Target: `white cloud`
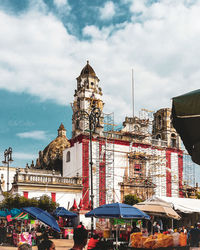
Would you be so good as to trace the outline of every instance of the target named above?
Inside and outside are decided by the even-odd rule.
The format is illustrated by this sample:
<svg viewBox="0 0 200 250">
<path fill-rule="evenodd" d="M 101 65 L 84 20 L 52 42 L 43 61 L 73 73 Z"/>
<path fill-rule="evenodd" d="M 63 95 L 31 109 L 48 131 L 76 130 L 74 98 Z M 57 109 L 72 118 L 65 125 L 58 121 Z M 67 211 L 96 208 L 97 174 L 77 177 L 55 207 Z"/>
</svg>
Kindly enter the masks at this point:
<svg viewBox="0 0 200 250">
<path fill-rule="evenodd" d="M 131 8 L 130 8 L 132 12 L 143 12 L 145 11 L 147 7 L 146 6 L 146 2 L 148 1 L 144 0 L 134 0 L 131 5 Z"/>
<path fill-rule="evenodd" d="M 54 0 L 54 4 L 56 7 L 58 11 L 58 12 L 61 16 L 69 14 L 69 13 L 71 9 L 70 4 L 69 6 L 68 0 Z"/>
<path fill-rule="evenodd" d="M 29 153 L 15 152 L 13 152 L 13 159 L 22 160 L 34 160 L 32 159 L 37 158 L 37 155 L 36 155 Z"/>
<path fill-rule="evenodd" d="M 115 6 L 113 2 L 112 1 L 108 1 L 108 3 L 107 1 L 103 7 L 99 9 L 100 14 L 100 18 L 104 20 L 105 19 L 107 20 L 112 19 L 115 14 Z"/>
<path fill-rule="evenodd" d="M 76 78 L 89 59 L 91 65 L 100 79 L 100 84 L 104 94 L 105 112 L 115 111 L 115 119 L 121 119 L 126 115 L 131 115 L 131 69 L 134 68 L 135 82 L 135 107 L 136 111 L 142 108 L 153 110 L 171 106 L 171 97 L 199 88 L 200 71 L 199 73 L 200 55 L 200 16 L 200 2 L 189 5 L 183 0 L 166 0 L 147 6 L 143 0 L 140 6 L 135 4 L 135 10 L 131 4 L 131 11 L 141 11 L 140 15 L 133 15 L 132 22 L 125 23 L 115 32 L 114 25 L 100 29 L 94 26 L 88 26 L 83 29 L 83 34 L 92 37 L 89 41 L 80 40 L 68 33 L 62 23 L 52 15 L 46 15 L 36 10 L 16 17 L 0 12 L 0 24 L 1 28 L 0 45 L 0 88 L 16 92 L 25 92 L 37 96 L 42 100 L 50 99 L 60 104 L 65 105 L 73 101 L 73 96 L 76 85 Z"/>
<path fill-rule="evenodd" d="M 54 0 L 54 4 L 58 7 L 61 7 L 66 4 L 67 0 Z"/>
<path fill-rule="evenodd" d="M 21 138 L 25 138 L 39 140 L 43 140 L 47 139 L 47 135 L 45 131 L 39 130 L 35 130 L 37 131 L 31 131 L 27 132 L 17 133 L 17 136 Z"/>
</svg>

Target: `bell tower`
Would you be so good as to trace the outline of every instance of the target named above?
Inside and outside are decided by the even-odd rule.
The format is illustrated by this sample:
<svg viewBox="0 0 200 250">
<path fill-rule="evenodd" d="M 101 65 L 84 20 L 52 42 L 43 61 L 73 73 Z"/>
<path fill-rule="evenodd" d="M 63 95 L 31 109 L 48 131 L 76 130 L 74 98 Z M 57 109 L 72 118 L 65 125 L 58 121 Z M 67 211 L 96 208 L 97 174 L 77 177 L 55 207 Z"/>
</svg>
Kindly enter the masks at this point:
<svg viewBox="0 0 200 250">
<path fill-rule="evenodd" d="M 161 142 L 161 141 L 165 141 L 167 145 L 165 146 L 172 148 L 176 148 L 180 149 L 181 147 L 181 143 L 180 138 L 172 124 L 171 119 L 171 109 L 169 108 L 163 108 L 154 113 L 153 128 L 153 139 L 155 139 Z"/>
<path fill-rule="evenodd" d="M 72 137 L 74 137 L 89 130 L 89 121 L 87 117 L 87 115 L 83 115 L 86 113 L 89 115 L 93 108 L 97 108 L 101 111 L 101 115 L 98 133 L 100 134 L 102 131 L 103 125 L 102 127 L 103 121 L 103 115 L 102 113 L 104 104 L 102 100 L 102 90 L 99 86 L 99 81 L 100 81 L 92 67 L 90 65 L 88 60 L 86 65 L 82 70 L 80 74 L 77 78 L 77 89 L 75 90 L 74 99 L 72 106 L 73 113 L 72 120 Z"/>
</svg>

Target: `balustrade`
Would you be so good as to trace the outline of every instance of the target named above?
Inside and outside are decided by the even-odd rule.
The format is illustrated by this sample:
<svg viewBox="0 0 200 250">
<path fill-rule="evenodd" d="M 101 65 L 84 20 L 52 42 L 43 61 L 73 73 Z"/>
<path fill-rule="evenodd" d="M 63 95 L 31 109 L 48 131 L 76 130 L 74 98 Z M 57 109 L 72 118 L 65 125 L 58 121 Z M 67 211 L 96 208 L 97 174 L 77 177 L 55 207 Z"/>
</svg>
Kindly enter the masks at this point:
<svg viewBox="0 0 200 250">
<path fill-rule="evenodd" d="M 17 173 L 15 177 L 15 182 L 36 183 L 47 183 L 52 184 L 52 183 L 56 184 L 75 185 L 81 185 L 82 183 L 81 178 L 75 177 L 69 177 L 53 176 L 37 175 L 33 174 Z"/>
</svg>

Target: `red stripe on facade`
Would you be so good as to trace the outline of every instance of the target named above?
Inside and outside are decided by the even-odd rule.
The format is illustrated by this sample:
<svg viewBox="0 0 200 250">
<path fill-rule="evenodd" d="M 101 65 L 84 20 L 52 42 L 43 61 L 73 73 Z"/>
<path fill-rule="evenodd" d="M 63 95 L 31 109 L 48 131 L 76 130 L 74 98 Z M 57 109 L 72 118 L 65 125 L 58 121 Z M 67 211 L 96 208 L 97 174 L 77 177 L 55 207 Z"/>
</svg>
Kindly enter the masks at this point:
<svg viewBox="0 0 200 250">
<path fill-rule="evenodd" d="M 71 146 L 71 147 L 77 142 L 81 143 L 84 139 L 89 140 L 89 136 L 80 134 L 76 137 L 70 140 Z M 133 143 L 132 147 L 150 148 L 159 150 L 163 150 L 165 148 L 161 148 L 158 146 L 151 145 L 138 143 Z M 119 145 L 130 146 L 130 144 L 129 140 L 122 140 L 118 139 L 114 138 L 116 139 L 110 139 L 108 140 L 116 145 Z M 170 152 L 179 153 L 181 153 L 182 155 L 183 151 L 182 150 L 175 148 L 167 148 L 166 150 Z M 92 141 L 98 141 L 99 139 L 103 140 L 103 139 L 107 140 L 106 139 L 105 137 L 98 137 L 97 139 L 93 138 Z"/>
<path fill-rule="evenodd" d="M 106 202 L 106 174 L 105 157 L 105 149 L 104 144 L 105 146 L 105 141 L 100 141 L 99 144 L 99 156 L 100 160 L 99 167 L 99 205 L 104 205 Z"/>
<path fill-rule="evenodd" d="M 83 140 L 82 143 L 82 178 L 83 189 L 82 193 L 83 201 L 83 207 L 84 209 L 88 209 L 89 203 L 89 141 L 87 140 Z"/>
<path fill-rule="evenodd" d="M 183 154 L 181 153 L 179 154 L 178 155 L 178 165 L 179 181 L 179 197 L 183 198 L 183 190 L 182 192 L 183 188 Z"/>
<path fill-rule="evenodd" d="M 28 192 L 26 191 L 24 191 L 23 194 L 24 197 L 28 199 Z"/>
<path fill-rule="evenodd" d="M 53 193 L 52 191 L 51 195 L 52 201 L 55 202 L 56 202 L 56 193 Z"/>
<path fill-rule="evenodd" d="M 166 195 L 167 197 L 171 197 L 172 193 L 171 192 L 171 188 L 172 184 L 171 179 L 171 152 L 167 150 L 166 153 Z"/>
</svg>

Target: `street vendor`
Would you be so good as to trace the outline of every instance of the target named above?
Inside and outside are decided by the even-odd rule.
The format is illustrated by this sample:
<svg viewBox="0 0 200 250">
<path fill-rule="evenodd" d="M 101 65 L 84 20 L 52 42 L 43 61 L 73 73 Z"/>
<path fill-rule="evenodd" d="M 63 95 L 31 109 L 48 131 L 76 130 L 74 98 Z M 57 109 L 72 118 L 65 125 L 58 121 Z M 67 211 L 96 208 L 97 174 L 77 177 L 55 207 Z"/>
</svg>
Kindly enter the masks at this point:
<svg viewBox="0 0 200 250">
<path fill-rule="evenodd" d="M 140 229 L 136 226 L 136 222 L 134 220 L 132 223 L 132 227 L 131 234 L 136 232 L 140 232 Z"/>
</svg>

